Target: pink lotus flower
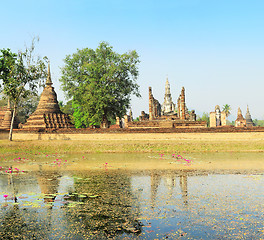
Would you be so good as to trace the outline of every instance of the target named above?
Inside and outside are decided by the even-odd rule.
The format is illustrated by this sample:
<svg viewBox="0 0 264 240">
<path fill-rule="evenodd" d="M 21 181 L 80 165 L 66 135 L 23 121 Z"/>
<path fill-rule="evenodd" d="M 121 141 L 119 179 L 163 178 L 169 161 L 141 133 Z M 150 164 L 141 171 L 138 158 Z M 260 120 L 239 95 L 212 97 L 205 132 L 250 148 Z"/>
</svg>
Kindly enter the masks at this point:
<svg viewBox="0 0 264 240">
<path fill-rule="evenodd" d="M 188 165 L 191 161 L 192 160 L 185 159 L 184 160 L 188 162 Z"/>
</svg>

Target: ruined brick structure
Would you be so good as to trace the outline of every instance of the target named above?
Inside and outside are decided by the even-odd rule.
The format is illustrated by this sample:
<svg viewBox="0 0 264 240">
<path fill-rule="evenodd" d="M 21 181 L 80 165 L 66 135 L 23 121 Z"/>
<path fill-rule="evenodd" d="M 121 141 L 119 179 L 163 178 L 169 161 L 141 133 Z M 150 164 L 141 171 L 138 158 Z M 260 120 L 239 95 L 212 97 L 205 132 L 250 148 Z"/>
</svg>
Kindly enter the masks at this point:
<svg viewBox="0 0 264 240">
<path fill-rule="evenodd" d="M 57 99 L 57 95 L 52 84 L 50 72 L 50 66 L 48 66 L 48 76 L 47 78 L 45 87 L 41 95 L 40 100 L 38 106 L 36 110 L 33 114 L 31 114 L 27 121 L 23 126 L 23 129 L 50 129 L 65 128 L 69 128 L 74 127 L 71 123 L 68 116 L 62 112 L 61 112 Z"/>
<path fill-rule="evenodd" d="M 186 88 L 182 87 L 181 93 L 179 97 L 177 103 L 178 101 L 178 117 L 182 120 L 186 120 L 188 115 L 188 111 L 185 103 L 185 89 Z"/>
<path fill-rule="evenodd" d="M 252 120 L 251 115 L 249 111 L 249 107 L 247 105 L 247 111 L 244 119 L 244 116 L 243 118 L 242 112 L 240 108 L 238 108 L 237 118 L 235 122 L 235 127 L 253 127 L 254 125 L 253 121 Z"/>
<path fill-rule="evenodd" d="M 220 107 L 221 106 L 217 105 L 215 106 L 215 110 L 214 112 L 210 112 L 210 127 L 215 127 L 226 126 L 226 114 L 225 112 L 221 112 Z"/>
<path fill-rule="evenodd" d="M 141 115 L 139 117 L 139 121 L 144 121 L 149 119 L 149 114 L 146 114 L 145 111 L 141 111 Z"/>
<path fill-rule="evenodd" d="M 0 109 L 0 129 L 10 129 L 11 123 L 13 113 L 13 109 L 12 111 L 10 104 L 10 102 L 8 99 L 8 102 L 7 107 L 4 107 Z M 18 128 L 18 122 L 15 116 L 13 128 L 15 129 Z"/>
<path fill-rule="evenodd" d="M 161 106 L 159 102 L 154 98 L 152 93 L 152 89 L 153 88 L 149 87 L 149 120 L 152 120 L 157 118 L 161 116 Z"/>
<path fill-rule="evenodd" d="M 144 110 L 139 118 L 140 122 L 129 122 L 126 127 L 133 128 L 200 128 L 207 127 L 206 121 L 196 121 L 196 115 L 193 109 L 189 114 L 185 101 L 185 90 L 183 86 L 181 92 L 181 93 L 178 99 L 177 104 L 177 109 L 172 100 L 169 83 L 167 78 L 165 86 L 165 91 L 164 102 L 162 106 L 154 97 L 152 93 L 152 89 L 153 88 L 149 87 L 149 116 L 148 120 Z"/>
<path fill-rule="evenodd" d="M 246 127 L 246 118 L 245 120 L 242 114 L 242 110 L 241 112 L 240 106 L 238 109 L 237 118 L 235 122 L 235 127 Z"/>
</svg>

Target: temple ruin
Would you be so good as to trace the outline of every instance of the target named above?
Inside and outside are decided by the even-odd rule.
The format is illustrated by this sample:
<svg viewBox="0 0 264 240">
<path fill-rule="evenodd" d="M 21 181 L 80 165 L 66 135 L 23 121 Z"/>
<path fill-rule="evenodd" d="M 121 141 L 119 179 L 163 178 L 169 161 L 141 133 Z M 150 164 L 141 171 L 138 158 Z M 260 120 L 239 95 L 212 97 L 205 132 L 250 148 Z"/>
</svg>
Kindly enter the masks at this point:
<svg viewBox="0 0 264 240">
<path fill-rule="evenodd" d="M 4 107 L 0 108 L 0 129 L 10 129 L 11 123 L 13 112 L 12 108 L 11 110 L 10 100 L 8 99 L 7 107 Z M 15 116 L 13 127 L 14 129 L 18 128 L 18 122 Z"/>
<path fill-rule="evenodd" d="M 151 87 L 149 87 L 149 115 L 142 111 L 138 122 L 128 122 L 127 125 L 128 128 L 202 128 L 207 127 L 206 121 L 196 121 L 196 115 L 194 110 L 189 112 L 185 100 L 185 89 L 186 88 L 182 87 L 180 96 L 178 98 L 177 102 L 177 106 L 173 103 L 170 91 L 170 84 L 167 78 L 165 86 L 165 90 L 164 101 L 162 105 L 160 104 L 158 100 L 154 98 Z"/>
<path fill-rule="evenodd" d="M 43 91 L 40 97 L 40 100 L 38 106 L 36 110 L 33 114 L 31 114 L 27 121 L 22 127 L 24 129 L 49 129 L 66 128 L 70 128 L 74 127 L 71 123 L 69 117 L 61 111 L 58 103 L 56 91 L 55 93 L 54 88 L 52 85 L 50 70 L 50 65 L 48 65 L 48 74 L 45 86 Z"/>
<path fill-rule="evenodd" d="M 240 108 L 238 108 L 237 118 L 235 122 L 235 127 L 253 127 L 254 125 L 253 121 L 252 120 L 251 115 L 249 111 L 249 107 L 247 105 L 247 110 L 245 118 L 243 117 L 242 112 Z"/>
<path fill-rule="evenodd" d="M 226 126 L 226 114 L 225 112 L 221 112 L 220 107 L 221 106 L 217 105 L 215 106 L 215 110 L 214 112 L 210 112 L 210 127 L 215 127 Z"/>
<path fill-rule="evenodd" d="M 243 116 L 240 107 L 238 108 L 237 119 L 235 121 L 235 127 L 246 127 L 246 121 Z"/>
<path fill-rule="evenodd" d="M 169 115 L 174 114 L 175 110 L 175 105 L 172 101 L 171 93 L 170 92 L 170 85 L 168 79 L 168 78 L 166 79 L 165 90 L 164 103 L 163 103 L 161 111 L 162 115 Z"/>
<path fill-rule="evenodd" d="M 246 122 L 246 126 L 249 127 L 253 127 L 254 125 L 253 121 L 252 120 L 251 115 L 249 111 L 249 107 L 247 105 L 247 111 L 245 116 Z"/>
</svg>

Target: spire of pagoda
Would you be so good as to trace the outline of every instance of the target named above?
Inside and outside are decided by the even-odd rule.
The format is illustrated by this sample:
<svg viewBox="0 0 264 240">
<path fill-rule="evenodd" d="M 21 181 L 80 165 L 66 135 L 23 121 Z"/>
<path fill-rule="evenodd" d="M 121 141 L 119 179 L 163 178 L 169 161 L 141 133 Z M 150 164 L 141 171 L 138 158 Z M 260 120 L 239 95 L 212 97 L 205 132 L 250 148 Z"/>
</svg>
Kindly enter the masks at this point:
<svg viewBox="0 0 264 240">
<path fill-rule="evenodd" d="M 48 85 L 52 85 L 51 77 L 50 68 L 50 61 L 48 64 L 48 74 L 46 82 L 46 87 Z"/>
</svg>

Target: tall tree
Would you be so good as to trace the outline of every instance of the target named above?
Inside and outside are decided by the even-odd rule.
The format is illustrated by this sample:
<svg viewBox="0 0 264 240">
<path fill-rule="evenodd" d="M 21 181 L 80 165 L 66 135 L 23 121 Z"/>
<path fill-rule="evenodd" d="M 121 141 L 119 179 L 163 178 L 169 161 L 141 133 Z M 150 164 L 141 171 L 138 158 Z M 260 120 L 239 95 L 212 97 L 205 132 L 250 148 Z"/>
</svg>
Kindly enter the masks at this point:
<svg viewBox="0 0 264 240">
<path fill-rule="evenodd" d="M 225 112 L 227 117 L 231 114 L 231 108 L 229 104 L 225 104 L 224 106 L 223 104 L 222 111 L 223 112 Z"/>
<path fill-rule="evenodd" d="M 90 126 L 108 124 L 110 119 L 115 119 L 116 116 L 121 117 L 125 114 L 130 105 L 131 95 L 134 94 L 139 97 L 139 87 L 136 82 L 138 75 L 138 70 L 139 56 L 135 50 L 127 53 L 121 54 L 114 52 L 112 46 L 105 42 L 101 42 L 97 49 L 84 48 L 71 55 L 69 55 L 64 59 L 65 65 L 62 69 L 62 76 L 60 80 L 62 83 L 62 88 L 65 92 L 67 97 L 72 100 L 72 104 L 74 111 L 74 121 L 77 128 Z"/>
<path fill-rule="evenodd" d="M 18 54 L 14 53 L 9 49 L 4 49 L 0 50 L 0 81 L 1 89 L 4 94 L 9 97 L 13 105 L 13 112 L 9 136 L 9 140 L 12 141 L 13 124 L 17 109 L 19 103 L 21 99 L 25 98 L 34 92 L 36 92 L 37 87 L 40 82 L 39 80 L 46 76 L 46 66 L 44 62 L 45 58 L 35 57 L 33 53 L 35 49 L 35 39 L 33 39 L 32 44 L 29 48 L 26 48 L 24 52 L 20 51 Z"/>
</svg>

